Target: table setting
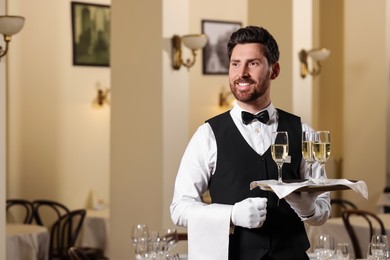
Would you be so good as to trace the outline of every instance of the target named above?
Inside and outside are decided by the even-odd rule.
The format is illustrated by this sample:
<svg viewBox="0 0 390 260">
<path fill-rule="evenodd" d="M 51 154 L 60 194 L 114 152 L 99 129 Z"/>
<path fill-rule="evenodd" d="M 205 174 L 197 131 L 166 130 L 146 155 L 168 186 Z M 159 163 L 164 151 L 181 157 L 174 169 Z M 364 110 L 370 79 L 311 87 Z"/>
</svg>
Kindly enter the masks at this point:
<svg viewBox="0 0 390 260">
<path fill-rule="evenodd" d="M 49 248 L 50 239 L 50 235 L 46 227 L 30 224 L 7 223 L 6 226 L 6 259 L 13 259 L 36 260 L 40 259 L 44 260 L 49 258 L 48 254 Z"/>
<path fill-rule="evenodd" d="M 149 230 L 149 227 L 145 224 L 135 224 L 132 229 L 132 234 L 131 238 L 134 249 L 135 257 L 136 260 L 187 260 L 187 255 L 180 255 L 172 251 L 178 242 L 178 234 L 176 229 L 170 228 L 165 229 L 161 232 L 153 230 Z"/>
<path fill-rule="evenodd" d="M 346 242 L 338 242 L 336 245 L 334 237 L 328 234 L 319 234 L 313 242 L 313 247 L 308 254 L 310 260 L 346 260 L 355 259 L 352 250 L 351 246 Z M 385 260 L 390 259 L 389 241 L 386 235 L 374 234 L 371 239 L 367 244 L 367 257 L 362 259 L 373 260 Z"/>
</svg>

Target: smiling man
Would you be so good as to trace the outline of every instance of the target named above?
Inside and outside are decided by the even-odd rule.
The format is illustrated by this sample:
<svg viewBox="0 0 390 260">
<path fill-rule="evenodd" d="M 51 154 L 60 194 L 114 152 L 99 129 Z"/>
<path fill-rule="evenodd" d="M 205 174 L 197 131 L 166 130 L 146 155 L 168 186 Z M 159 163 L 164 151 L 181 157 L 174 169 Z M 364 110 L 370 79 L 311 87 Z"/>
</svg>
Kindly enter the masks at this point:
<svg viewBox="0 0 390 260">
<path fill-rule="evenodd" d="M 271 156 L 271 133 L 277 131 L 287 131 L 289 138 L 289 155 L 291 160 L 283 165 L 283 179 L 308 179 L 307 163 L 302 159 L 301 142 L 302 131 L 312 130 L 307 124 L 302 123 L 300 117 L 274 107 L 270 98 L 271 82 L 277 78 L 280 72 L 278 45 L 272 35 L 262 27 L 248 26 L 233 33 L 227 45 L 230 62 L 229 71 L 229 80 L 230 88 L 237 101 L 232 109 L 208 120 L 200 126 L 191 139 L 183 156 L 176 179 L 174 195 L 170 209 L 172 219 L 175 224 L 188 227 L 189 260 L 221 260 L 300 259 L 309 259 L 306 252 L 310 245 L 304 227 L 304 222 L 310 225 L 319 225 L 324 223 L 330 215 L 329 192 L 292 194 L 280 200 L 274 193 L 258 189 L 250 190 L 248 185 L 254 180 L 277 179 L 277 167 Z M 202 202 L 201 197 L 209 189 L 212 204 Z M 319 165 L 313 165 L 315 170 Z"/>
</svg>

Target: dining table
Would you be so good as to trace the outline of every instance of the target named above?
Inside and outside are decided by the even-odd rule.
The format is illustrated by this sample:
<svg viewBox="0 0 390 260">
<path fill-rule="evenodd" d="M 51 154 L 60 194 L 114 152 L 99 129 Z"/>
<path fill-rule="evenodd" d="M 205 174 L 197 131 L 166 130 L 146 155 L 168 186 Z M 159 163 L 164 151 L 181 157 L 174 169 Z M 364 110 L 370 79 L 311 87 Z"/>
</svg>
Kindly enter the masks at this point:
<svg viewBox="0 0 390 260">
<path fill-rule="evenodd" d="M 76 244 L 77 246 L 84 247 L 94 248 L 103 250 L 103 252 L 107 252 L 108 248 L 108 243 L 109 223 L 110 219 L 109 208 L 98 209 L 100 210 L 92 209 L 88 209 L 84 221 L 78 240 Z"/>
<path fill-rule="evenodd" d="M 350 246 L 350 255 L 353 259 L 355 257 L 352 246 L 352 243 L 345 227 L 343 221 L 341 217 L 336 217 L 334 218 L 329 218 L 325 224 L 319 226 L 315 226 L 305 225 L 308 237 L 311 243 L 312 247 L 314 247 L 314 242 L 316 238 L 321 234 L 327 234 L 331 235 L 334 239 L 334 244 L 337 245 L 337 243 L 348 243 Z M 351 217 L 350 221 L 354 228 L 358 238 L 359 244 L 363 246 L 361 246 L 363 256 L 367 255 L 367 251 L 370 238 L 369 237 L 369 227 L 367 221 L 360 217 Z M 376 214 L 382 220 L 386 230 L 386 233 L 390 235 L 390 214 Z M 374 227 L 376 233 L 380 233 L 379 226 L 373 223 Z M 313 252 L 313 248 L 310 248 L 308 252 Z"/>
<path fill-rule="evenodd" d="M 47 260 L 49 257 L 49 253 L 50 235 L 48 230 L 46 227 L 33 224 L 6 223 L 6 260 L 17 260 L 21 259 L 26 260 Z"/>
</svg>

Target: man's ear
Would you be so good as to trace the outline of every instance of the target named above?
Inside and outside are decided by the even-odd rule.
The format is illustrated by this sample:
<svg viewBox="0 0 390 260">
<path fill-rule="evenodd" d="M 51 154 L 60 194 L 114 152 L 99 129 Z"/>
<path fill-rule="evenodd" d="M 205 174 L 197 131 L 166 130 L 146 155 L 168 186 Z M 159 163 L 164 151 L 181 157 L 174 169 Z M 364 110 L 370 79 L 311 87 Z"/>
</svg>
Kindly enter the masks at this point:
<svg viewBox="0 0 390 260">
<path fill-rule="evenodd" d="M 276 63 L 272 65 L 272 73 L 270 78 L 272 79 L 276 79 L 278 76 L 280 72 L 280 66 L 278 62 L 276 62 Z"/>
</svg>

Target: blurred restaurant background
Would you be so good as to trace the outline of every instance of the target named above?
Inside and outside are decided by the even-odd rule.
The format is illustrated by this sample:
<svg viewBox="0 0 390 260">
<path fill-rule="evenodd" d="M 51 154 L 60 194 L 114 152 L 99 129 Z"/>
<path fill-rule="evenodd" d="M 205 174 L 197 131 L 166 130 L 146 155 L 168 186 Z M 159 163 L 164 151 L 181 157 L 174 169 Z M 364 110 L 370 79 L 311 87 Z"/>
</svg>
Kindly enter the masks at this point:
<svg viewBox="0 0 390 260">
<path fill-rule="evenodd" d="M 202 32 L 202 20 L 239 22 L 243 25 L 258 25 L 267 28 L 278 41 L 281 53 L 281 74 L 272 84 L 272 98 L 275 106 L 299 115 L 317 130 L 331 130 L 332 145 L 331 159 L 326 166 L 330 177 L 366 181 L 369 192 L 369 200 L 364 199 L 351 191 L 334 192 L 333 196 L 345 198 L 367 210 L 378 211 L 377 201 L 389 182 L 389 146 L 390 12 L 390 2 L 386 0 L 303 0 L 281 1 L 251 0 L 165 0 L 161 1 L 85 0 L 81 2 L 107 5 L 111 8 L 110 47 L 110 67 L 73 65 L 71 6 L 71 0 L 0 0 L 0 15 L 20 15 L 26 17 L 24 28 L 12 38 L 7 55 L 0 60 L 0 233 L 5 233 L 5 202 L 7 198 L 46 199 L 60 201 L 72 209 L 98 207 L 109 209 L 110 223 L 107 255 L 114 259 L 128 259 L 133 253 L 130 237 L 132 225 L 145 222 L 152 230 L 173 227 L 169 212 L 175 178 L 182 154 L 195 129 L 207 119 L 229 108 L 219 105 L 220 92 L 229 88 L 227 75 L 203 75 L 202 70 L 202 51 L 198 52 L 194 67 L 175 70 L 171 67 L 171 36 Z M 331 53 L 328 59 L 323 61 L 321 75 L 301 77 L 298 54 L 301 49 L 328 48 Z M 109 102 L 96 105 L 98 90 L 107 91 Z M 0 236 L 0 260 L 5 258 L 5 237 Z M 183 59 L 190 55 L 189 49 L 183 48 Z"/>
</svg>

